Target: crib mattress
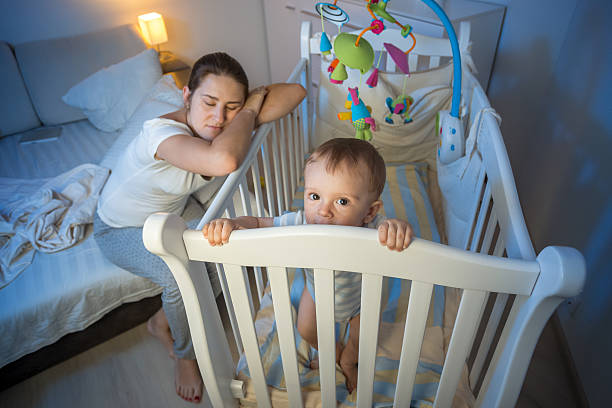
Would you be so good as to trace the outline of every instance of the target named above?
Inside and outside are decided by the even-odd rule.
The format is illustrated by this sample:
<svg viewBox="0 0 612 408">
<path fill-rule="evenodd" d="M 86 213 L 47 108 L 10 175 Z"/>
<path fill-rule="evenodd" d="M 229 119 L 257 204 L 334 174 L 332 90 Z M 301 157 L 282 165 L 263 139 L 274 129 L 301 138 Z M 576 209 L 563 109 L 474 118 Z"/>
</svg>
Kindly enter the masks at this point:
<svg viewBox="0 0 612 408">
<path fill-rule="evenodd" d="M 124 303 L 135 301 L 160 293 L 161 289 L 149 281 L 131 274 L 115 266 L 105 259 L 94 241 L 90 224 L 85 239 L 73 247 L 53 254 L 36 253 L 32 264 L 11 283 L 0 291 L 0 349 L 0 367 L 5 365 L 27 354 L 53 343 L 68 333 L 82 330 L 100 318 L 109 311 Z M 62 132 L 57 140 L 40 143 L 19 144 L 20 134 L 0 139 L 0 177 L 23 178 L 33 178 L 54 177 L 82 163 L 99 163 L 121 132 L 106 133 L 98 131 L 87 120 L 62 125 Z"/>
</svg>

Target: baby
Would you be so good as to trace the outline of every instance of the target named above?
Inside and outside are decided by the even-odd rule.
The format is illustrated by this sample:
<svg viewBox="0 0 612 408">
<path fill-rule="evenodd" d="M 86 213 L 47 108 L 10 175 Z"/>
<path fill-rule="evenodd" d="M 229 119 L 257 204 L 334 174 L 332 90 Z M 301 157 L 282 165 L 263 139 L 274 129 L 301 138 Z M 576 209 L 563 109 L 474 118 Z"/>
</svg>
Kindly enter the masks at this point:
<svg viewBox="0 0 612 408">
<path fill-rule="evenodd" d="M 328 141 L 317 148 L 306 161 L 304 172 L 304 210 L 272 218 L 240 217 L 233 219 L 217 219 L 204 226 L 203 233 L 211 245 L 227 244 L 232 230 L 303 224 L 326 224 L 377 228 L 380 243 L 392 250 L 401 251 L 407 247 L 412 240 L 413 232 L 409 223 L 395 219 L 387 219 L 377 214 L 383 205 L 379 198 L 385 183 L 386 171 L 383 159 L 371 144 L 360 139 L 339 138 Z M 339 341 L 336 346 L 336 356 L 345 375 L 347 387 L 350 394 L 356 388 L 358 355 L 361 284 L 361 274 L 335 270 L 335 322 L 349 322 L 349 336 L 345 347 Z M 299 303 L 297 327 L 302 338 L 317 349 L 317 336 L 315 310 L 314 276 L 312 270 L 306 270 L 307 281 Z M 319 361 L 311 361 L 311 367 L 316 368 Z"/>
</svg>

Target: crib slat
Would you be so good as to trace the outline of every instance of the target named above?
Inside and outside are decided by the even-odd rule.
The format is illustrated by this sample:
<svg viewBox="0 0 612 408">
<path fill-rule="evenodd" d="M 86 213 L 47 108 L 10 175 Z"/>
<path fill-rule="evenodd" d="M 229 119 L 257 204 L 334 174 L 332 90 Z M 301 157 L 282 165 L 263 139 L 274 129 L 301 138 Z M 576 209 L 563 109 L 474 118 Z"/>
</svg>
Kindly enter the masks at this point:
<svg viewBox="0 0 612 408">
<path fill-rule="evenodd" d="M 470 231 L 475 225 L 478 214 L 477 209 L 478 211 L 478 200 L 474 200 L 473 206 L 469 214 L 472 214 L 468 224 L 470 227 L 466 234 L 464 243 L 462 247 L 466 250 L 470 249 L 469 244 L 470 246 L 470 234 L 469 236 Z M 484 166 L 481 171 L 480 171 L 476 185 L 478 187 L 474 190 L 482 193 L 484 186 L 485 176 L 486 174 Z"/>
<path fill-rule="evenodd" d="M 409 70 L 412 72 L 417 71 L 418 65 L 418 55 L 413 53 L 408 54 Z"/>
<path fill-rule="evenodd" d="M 368 408 L 372 406 L 372 397 L 378 337 L 378 329 L 379 325 L 382 287 L 383 277 L 381 275 L 362 274 L 362 281 L 361 306 L 360 324 L 357 391 L 357 407 Z"/>
<path fill-rule="evenodd" d="M 433 284 L 413 281 L 411 287 L 403 340 L 397 382 L 396 391 L 394 399 L 394 407 L 409 407 L 415 380 L 416 372 L 425 330 L 433 289 Z"/>
<path fill-rule="evenodd" d="M 295 169 L 294 178 L 294 189 L 292 192 L 294 195 L 299 184 L 301 168 L 300 150 L 300 142 L 298 122 L 297 118 L 298 116 L 297 110 L 292 111 L 292 120 L 294 140 L 294 147 L 295 147 L 293 152 L 294 156 Z"/>
<path fill-rule="evenodd" d="M 474 290 L 469 290 L 465 289 L 460 304 L 441 376 L 434 404 L 434 407 L 450 407 L 465 363 L 478 325 L 480 312 L 483 307 L 487 292 Z"/>
<path fill-rule="evenodd" d="M 259 167 L 259 162 L 257 159 L 251 167 L 251 172 L 253 180 L 255 199 L 256 199 L 257 217 L 264 217 L 265 215 L 261 182 L 259 170 L 258 165 Z"/>
<path fill-rule="evenodd" d="M 301 408 L 303 404 L 298 369 L 296 346 L 293 329 L 295 324 L 293 317 L 289 293 L 290 289 L 287 277 L 287 269 L 278 267 L 268 267 L 268 277 L 271 287 L 275 318 L 277 326 L 283 368 L 290 406 Z"/>
<path fill-rule="evenodd" d="M 273 217 L 277 215 L 275 208 L 275 202 L 273 199 L 273 185 L 271 176 L 270 163 L 270 158 L 268 150 L 268 143 L 266 140 L 262 146 L 262 159 L 264 168 L 264 172 L 265 188 L 268 206 L 269 216 Z"/>
<path fill-rule="evenodd" d="M 252 209 L 250 201 L 250 196 L 246 180 L 246 176 L 242 175 L 239 185 L 239 190 L 241 199 L 241 203 L 243 208 L 243 215 L 252 216 Z"/>
<path fill-rule="evenodd" d="M 493 208 L 489 220 L 487 224 L 482 244 L 481 248 L 480 253 L 488 254 L 490 249 L 494 233 L 496 227 L 498 222 L 498 218 L 494 207 Z"/>
<path fill-rule="evenodd" d="M 299 126 L 301 122 L 302 124 L 304 120 L 301 108 L 299 107 L 295 109 L 296 115 L 296 125 L 298 128 L 298 162 L 298 176 L 297 178 L 299 183 L 300 178 L 301 180 L 303 170 L 304 162 L 304 131 L 303 126 Z"/>
<path fill-rule="evenodd" d="M 429 68 L 431 69 L 436 68 L 440 65 L 440 56 L 430 56 Z"/>
<path fill-rule="evenodd" d="M 317 336 L 319 355 L 319 364 L 322 406 L 325 407 L 336 407 L 335 372 L 335 329 L 334 278 L 334 270 L 314 269 L 314 282 L 316 298 L 316 314 Z"/>
<path fill-rule="evenodd" d="M 491 193 L 490 184 L 486 183 L 485 189 L 481 205 L 478 214 L 470 248 L 471 251 L 476 252 L 477 248 L 484 224 L 491 198 Z"/>
<path fill-rule="evenodd" d="M 396 68 L 396 65 L 391 56 L 387 53 L 386 64 L 386 71 L 391 72 L 395 72 Z M 411 69 L 412 71 L 412 67 L 410 67 Z"/>
<path fill-rule="evenodd" d="M 492 310 L 490 315 L 476 356 L 470 372 L 470 384 L 475 387 L 480 376 L 496 332 L 509 296 L 507 293 L 498 293 Z M 502 256 L 505 246 L 501 237 L 500 237 L 496 243 L 496 247 L 493 253 L 494 256 Z"/>
<path fill-rule="evenodd" d="M 289 177 L 287 157 L 286 143 L 285 122 L 285 117 L 279 119 L 280 126 L 279 145 L 282 176 L 283 193 L 284 203 L 284 209 L 289 209 L 290 204 L 289 199 Z"/>
<path fill-rule="evenodd" d="M 248 307 L 248 287 L 244 277 L 242 267 L 235 265 L 226 264 L 224 267 L 229 289 L 232 294 L 232 300 L 240 332 L 244 341 L 244 349 L 251 379 L 254 386 L 258 407 L 271 407 L 271 403 L 265 378 L 258 343 L 251 311 Z"/>
<path fill-rule="evenodd" d="M 238 354 L 243 354 L 243 346 L 238 327 L 235 312 L 231 300 L 231 296 L 228 289 L 224 271 L 223 266 L 224 265 L 216 263 L 216 267 L 225 303 L 229 317 L 231 326 L 237 348 Z"/>
<path fill-rule="evenodd" d="M 288 209 L 292 204 L 293 195 L 296 189 L 295 166 L 294 129 L 293 124 L 292 113 L 289 113 L 286 117 L 287 145 L 287 154 L 289 162 L 288 165 L 289 169 L 289 191 L 289 196 Z"/>
<path fill-rule="evenodd" d="M 281 172 L 279 162 L 279 150 L 277 140 L 277 133 L 276 131 L 277 125 L 280 121 L 280 120 L 272 126 L 272 154 L 274 169 L 274 174 L 276 190 L 276 197 L 278 208 L 278 215 L 283 214 L 284 210 L 284 195 L 282 190 L 281 177 Z"/>
</svg>

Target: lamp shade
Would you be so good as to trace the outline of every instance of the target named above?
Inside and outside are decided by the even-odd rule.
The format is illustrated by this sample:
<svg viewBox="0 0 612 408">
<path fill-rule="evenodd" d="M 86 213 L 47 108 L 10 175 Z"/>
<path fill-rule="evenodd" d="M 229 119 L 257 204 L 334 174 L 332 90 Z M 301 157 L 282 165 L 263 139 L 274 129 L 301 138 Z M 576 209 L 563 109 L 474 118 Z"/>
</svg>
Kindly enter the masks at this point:
<svg viewBox="0 0 612 408">
<path fill-rule="evenodd" d="M 139 24 L 143 37 L 149 44 L 154 45 L 166 42 L 168 39 L 164 22 L 162 16 L 158 13 L 153 12 L 141 15 L 138 18 Z"/>
</svg>

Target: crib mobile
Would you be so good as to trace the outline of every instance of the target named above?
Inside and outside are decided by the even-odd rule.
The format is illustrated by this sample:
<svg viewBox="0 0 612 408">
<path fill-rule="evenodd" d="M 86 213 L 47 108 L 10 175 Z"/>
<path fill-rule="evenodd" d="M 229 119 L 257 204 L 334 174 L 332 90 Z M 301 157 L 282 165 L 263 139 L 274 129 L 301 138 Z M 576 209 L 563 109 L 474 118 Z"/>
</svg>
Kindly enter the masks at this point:
<svg viewBox="0 0 612 408">
<path fill-rule="evenodd" d="M 358 69 L 361 76 L 373 69 L 365 83 L 371 88 L 377 85 L 381 53 L 374 68 L 375 53 L 369 42 L 362 37 L 368 30 L 378 35 L 386 29 L 385 22 L 401 26 L 401 34 L 404 38 L 411 37 L 412 46 L 405 52 L 396 45 L 384 42 L 384 47 L 397 66 L 405 74 L 401 95 L 394 97 L 388 97 L 385 102 L 389 112 L 385 118 L 385 123 L 394 124 L 393 115 L 399 115 L 405 124 L 411 123 L 412 119 L 409 115 L 409 108 L 413 101 L 411 97 L 405 94 L 406 82 L 410 75 L 408 60 L 408 55 L 417 44 L 410 25 L 401 25 L 386 9 L 390 0 L 366 0 L 366 8 L 373 19 L 370 26 L 364 28 L 359 35 L 341 32 L 342 25 L 349 21 L 349 16 L 335 1 L 332 3 L 317 3 L 314 8 L 321 17 L 322 31 L 319 51 L 324 55 L 331 55 L 333 50 L 334 57 L 328 68 L 330 83 L 341 84 L 349 77 L 345 68 Z M 461 64 L 459 47 L 455 31 L 446 14 L 434 0 L 421 0 L 435 12 L 442 22 L 448 34 L 453 56 L 453 89 L 450 111 L 444 110 L 437 113 L 435 131 L 439 136 L 438 157 L 441 163 L 448 164 L 464 155 L 464 141 L 463 128 L 459 114 L 459 108 L 461 97 Z M 338 120 L 350 120 L 355 130 L 355 137 L 364 140 L 372 140 L 372 131 L 376 131 L 376 122 L 371 116 L 371 109 L 359 96 L 360 85 L 349 89 L 344 108 L 351 110 L 338 113 Z M 335 38 L 332 45 L 325 31 L 324 21 L 330 22 L 338 26 L 338 34 Z"/>
</svg>

